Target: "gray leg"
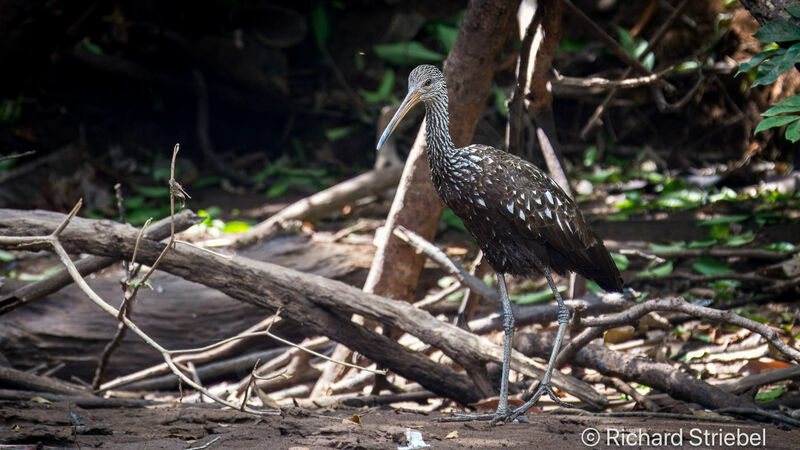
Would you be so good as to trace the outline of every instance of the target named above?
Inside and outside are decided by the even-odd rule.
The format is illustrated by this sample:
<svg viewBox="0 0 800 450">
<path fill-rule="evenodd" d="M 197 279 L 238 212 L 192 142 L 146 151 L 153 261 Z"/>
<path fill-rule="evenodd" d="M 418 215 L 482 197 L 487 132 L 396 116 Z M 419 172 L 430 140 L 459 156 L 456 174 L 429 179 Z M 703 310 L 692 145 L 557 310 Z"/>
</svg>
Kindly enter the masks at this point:
<svg viewBox="0 0 800 450">
<path fill-rule="evenodd" d="M 537 403 L 542 394 L 546 393 L 557 403 L 568 406 L 557 397 L 550 386 L 550 381 L 556 359 L 558 355 L 566 330 L 570 316 L 569 311 L 559 293 L 550 273 L 549 267 L 543 265 L 542 270 L 557 301 L 559 307 L 558 318 L 558 329 L 552 352 L 544 375 L 536 392 L 531 399 L 511 413 L 507 420 L 512 421 L 525 412 Z"/>
<path fill-rule="evenodd" d="M 477 420 L 491 420 L 493 424 L 500 422 L 510 421 L 511 413 L 508 407 L 508 384 L 510 360 L 510 356 L 513 342 L 514 326 L 514 320 L 512 307 L 508 295 L 504 274 L 498 272 L 497 275 L 498 284 L 502 301 L 504 324 L 504 351 L 502 368 L 501 383 L 498 406 L 495 414 L 462 414 L 458 413 L 451 417 L 444 417 L 435 419 L 436 421 L 445 422 L 463 422 Z"/>
<path fill-rule="evenodd" d="M 510 301 L 508 295 L 504 274 L 497 272 L 497 279 L 502 302 L 504 323 L 504 348 L 500 391 L 498 405 L 496 413 L 498 417 L 505 418 L 508 414 L 508 385 L 510 358 L 511 351 L 513 343 L 514 327 L 514 319 Z"/>
</svg>

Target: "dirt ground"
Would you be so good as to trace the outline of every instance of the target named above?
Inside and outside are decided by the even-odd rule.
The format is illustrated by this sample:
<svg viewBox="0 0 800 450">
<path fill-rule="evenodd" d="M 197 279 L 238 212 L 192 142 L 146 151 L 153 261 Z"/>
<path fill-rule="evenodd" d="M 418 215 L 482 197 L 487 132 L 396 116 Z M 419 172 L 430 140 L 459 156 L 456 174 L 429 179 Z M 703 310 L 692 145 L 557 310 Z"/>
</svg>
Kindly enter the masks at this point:
<svg viewBox="0 0 800 450">
<path fill-rule="evenodd" d="M 387 408 L 357 411 L 361 424 L 352 422 L 354 410 L 341 410 L 320 414 L 294 410 L 284 411 L 282 415 L 259 418 L 235 411 L 192 405 L 144 408 L 84 409 L 62 403 L 39 403 L 35 401 L 2 401 L 0 405 L 0 443 L 17 447 L 89 447 L 147 449 L 174 449 L 199 448 L 207 444 L 210 449 L 237 448 L 261 448 L 278 449 L 301 448 L 396 448 L 409 445 L 406 429 L 421 431 L 424 442 L 433 448 L 583 448 L 582 438 L 590 442 L 600 436 L 601 448 L 621 446 L 639 448 L 664 448 L 655 441 L 664 438 L 667 444 L 681 444 L 686 448 L 759 448 L 783 449 L 796 448 L 796 433 L 777 426 L 743 422 L 713 422 L 685 421 L 647 417 L 600 417 L 538 413 L 528 416 L 531 423 L 518 423 L 495 427 L 483 422 L 465 423 L 440 423 L 433 421 L 436 416 Z M 74 438 L 70 422 L 70 409 L 85 421 L 85 431 Z M 728 435 L 729 445 L 719 445 Z"/>
</svg>

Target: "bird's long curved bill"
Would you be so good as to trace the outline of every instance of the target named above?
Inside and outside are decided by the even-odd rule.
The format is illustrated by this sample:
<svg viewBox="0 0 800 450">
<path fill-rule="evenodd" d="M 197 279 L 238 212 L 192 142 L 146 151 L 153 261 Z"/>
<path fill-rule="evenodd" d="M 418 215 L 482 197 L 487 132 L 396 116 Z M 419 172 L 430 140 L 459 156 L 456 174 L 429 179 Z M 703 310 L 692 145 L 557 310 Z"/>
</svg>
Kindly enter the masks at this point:
<svg viewBox="0 0 800 450">
<path fill-rule="evenodd" d="M 397 111 L 385 129 L 378 142 L 377 146 L 377 150 L 380 150 L 383 145 L 402 119 L 414 106 L 420 102 L 419 93 L 417 92 L 409 92 L 399 107 Z"/>
</svg>

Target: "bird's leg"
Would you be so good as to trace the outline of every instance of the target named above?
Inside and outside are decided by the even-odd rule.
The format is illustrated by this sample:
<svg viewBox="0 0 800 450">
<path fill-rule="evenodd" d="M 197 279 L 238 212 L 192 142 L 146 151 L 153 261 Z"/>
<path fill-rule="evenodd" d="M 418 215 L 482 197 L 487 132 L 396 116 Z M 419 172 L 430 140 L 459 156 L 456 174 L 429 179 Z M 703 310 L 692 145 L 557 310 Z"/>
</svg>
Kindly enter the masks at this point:
<svg viewBox="0 0 800 450">
<path fill-rule="evenodd" d="M 541 269 L 545 276 L 558 304 L 558 328 L 556 337 L 551 355 L 543 377 L 537 390 L 531 398 L 524 404 L 515 410 L 508 416 L 507 421 L 512 421 L 536 404 L 541 396 L 546 392 L 554 402 L 568 407 L 571 406 L 561 401 L 553 391 L 550 385 L 550 381 L 554 368 L 555 362 L 565 335 L 570 316 L 569 311 L 559 293 L 550 273 L 549 267 L 542 265 Z"/>
<path fill-rule="evenodd" d="M 509 371 L 511 349 L 513 344 L 514 326 L 514 319 L 510 301 L 508 295 L 504 273 L 497 272 L 497 279 L 502 301 L 504 332 L 504 347 L 500 390 L 498 404 L 496 415 L 498 419 L 503 420 L 508 416 L 508 393 Z"/>
<path fill-rule="evenodd" d="M 460 422 L 478 420 L 491 420 L 493 424 L 512 420 L 514 419 L 510 419 L 512 412 L 508 407 L 508 384 L 510 361 L 510 356 L 513 343 L 514 325 L 514 320 L 512 307 L 508 295 L 505 279 L 505 274 L 498 272 L 497 279 L 501 297 L 503 310 L 504 338 L 504 348 L 501 379 L 501 384 L 497 409 L 495 414 L 457 414 L 452 417 L 438 419 L 438 421 L 447 422 Z"/>
</svg>

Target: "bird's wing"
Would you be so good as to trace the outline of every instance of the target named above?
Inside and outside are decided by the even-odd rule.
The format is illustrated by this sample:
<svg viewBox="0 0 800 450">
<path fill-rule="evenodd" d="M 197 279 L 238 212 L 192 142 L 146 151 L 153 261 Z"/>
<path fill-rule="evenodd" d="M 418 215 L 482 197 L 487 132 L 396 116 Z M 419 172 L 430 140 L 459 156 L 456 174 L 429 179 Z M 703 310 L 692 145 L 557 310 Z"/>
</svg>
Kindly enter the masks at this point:
<svg viewBox="0 0 800 450">
<path fill-rule="evenodd" d="M 497 202 L 495 207 L 499 209 L 502 215 L 509 219 L 523 236 L 546 242 L 555 249 L 563 253 L 574 251 L 581 251 L 595 244 L 598 240 L 586 224 L 576 204 L 551 178 L 531 163 L 502 151 L 487 147 L 483 149 L 488 157 L 483 160 L 485 177 L 494 177 L 493 185 Z"/>
</svg>

